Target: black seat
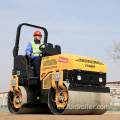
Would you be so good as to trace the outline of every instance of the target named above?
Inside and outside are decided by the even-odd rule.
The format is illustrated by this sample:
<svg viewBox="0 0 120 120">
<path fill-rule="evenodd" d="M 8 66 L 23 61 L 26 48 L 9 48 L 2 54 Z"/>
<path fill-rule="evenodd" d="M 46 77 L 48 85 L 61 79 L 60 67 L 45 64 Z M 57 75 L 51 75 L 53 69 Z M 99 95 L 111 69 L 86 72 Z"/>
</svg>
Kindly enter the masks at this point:
<svg viewBox="0 0 120 120">
<path fill-rule="evenodd" d="M 54 55 L 61 54 L 61 47 L 59 45 L 55 45 L 55 48 L 53 48 L 53 44 L 49 43 L 47 43 L 47 44 L 43 52 L 42 51 L 42 56 L 45 57 L 46 56 L 50 56 Z"/>
<path fill-rule="evenodd" d="M 42 53 L 43 58 L 45 56 L 50 56 L 54 55 L 54 51 L 53 44 L 49 43 L 48 42 L 43 52 Z"/>
<path fill-rule="evenodd" d="M 61 47 L 59 45 L 55 45 L 55 52 L 54 50 L 55 54 L 55 55 L 60 54 L 61 54 Z"/>
</svg>

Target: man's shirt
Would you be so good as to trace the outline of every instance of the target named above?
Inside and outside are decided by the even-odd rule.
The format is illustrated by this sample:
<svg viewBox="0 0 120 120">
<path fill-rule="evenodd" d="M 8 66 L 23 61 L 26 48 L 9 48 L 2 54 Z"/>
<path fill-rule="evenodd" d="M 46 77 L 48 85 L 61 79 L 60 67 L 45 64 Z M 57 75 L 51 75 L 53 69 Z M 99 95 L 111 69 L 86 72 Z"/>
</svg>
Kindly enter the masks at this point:
<svg viewBox="0 0 120 120">
<path fill-rule="evenodd" d="M 32 54 L 31 57 L 31 59 L 35 57 L 35 56 L 31 53 L 33 53 L 32 45 L 30 41 L 27 46 L 26 51 L 27 56 L 30 54 Z M 39 43 L 34 40 L 35 44 L 39 44 L 40 46 L 41 42 L 41 40 Z"/>
</svg>

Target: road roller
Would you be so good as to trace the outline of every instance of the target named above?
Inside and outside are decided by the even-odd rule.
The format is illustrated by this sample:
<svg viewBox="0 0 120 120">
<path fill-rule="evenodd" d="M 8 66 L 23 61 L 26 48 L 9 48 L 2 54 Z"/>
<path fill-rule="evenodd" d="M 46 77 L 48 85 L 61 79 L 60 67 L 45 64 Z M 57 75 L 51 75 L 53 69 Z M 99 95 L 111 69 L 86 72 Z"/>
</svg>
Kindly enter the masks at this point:
<svg viewBox="0 0 120 120">
<path fill-rule="evenodd" d="M 17 31 L 15 45 L 13 51 L 14 63 L 12 72 L 12 76 L 10 82 L 10 90 L 8 94 L 8 108 L 11 113 L 16 114 L 22 114 L 27 113 L 34 114 L 32 113 L 48 114 L 63 115 L 74 114 L 76 115 L 101 114 L 105 113 L 108 109 L 110 104 L 110 89 L 106 85 L 106 73 L 107 75 L 106 65 L 102 62 L 96 59 L 85 57 L 78 55 L 66 54 L 68 53 L 61 54 L 61 48 L 59 45 L 55 45 L 47 42 L 48 34 L 47 30 L 44 27 L 33 25 L 27 23 L 23 23 L 18 26 Z M 22 26 L 34 27 L 35 28 L 40 29 L 44 32 L 43 45 L 46 47 L 44 48 L 39 47 L 42 52 L 42 58 L 40 62 L 40 73 L 39 77 L 36 73 L 35 68 L 31 60 L 25 55 L 18 55 L 20 35 L 20 33 Z"/>
</svg>

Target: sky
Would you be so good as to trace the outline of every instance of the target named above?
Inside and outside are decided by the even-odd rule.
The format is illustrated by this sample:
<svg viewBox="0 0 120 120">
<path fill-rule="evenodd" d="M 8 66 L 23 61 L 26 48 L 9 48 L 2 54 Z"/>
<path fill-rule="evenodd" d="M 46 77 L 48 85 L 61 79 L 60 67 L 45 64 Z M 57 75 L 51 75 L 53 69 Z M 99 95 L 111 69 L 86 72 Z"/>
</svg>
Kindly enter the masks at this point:
<svg viewBox="0 0 120 120">
<path fill-rule="evenodd" d="M 78 55 L 92 58 L 97 59 L 101 61 L 107 65 L 107 82 L 116 81 L 120 81 L 120 66 L 117 64 L 109 60 L 106 50 L 113 44 L 113 40 L 114 41 L 120 42 L 120 1 L 118 0 L 60 0 L 5 0 L 0 0 L 0 51 L 1 55 L 0 64 L 0 92 L 5 92 L 9 91 L 10 87 L 10 80 L 12 76 L 13 62 L 13 55 L 12 51 L 15 44 L 16 35 L 16 31 L 19 24 L 24 23 L 28 23 L 44 27 L 48 30 L 48 42 L 54 45 L 61 45 L 62 53 L 66 53 Z M 24 55 L 25 53 L 26 46 L 28 42 L 33 40 L 33 34 L 36 29 L 24 26 L 21 31 L 19 51 L 19 55 Z"/>
</svg>

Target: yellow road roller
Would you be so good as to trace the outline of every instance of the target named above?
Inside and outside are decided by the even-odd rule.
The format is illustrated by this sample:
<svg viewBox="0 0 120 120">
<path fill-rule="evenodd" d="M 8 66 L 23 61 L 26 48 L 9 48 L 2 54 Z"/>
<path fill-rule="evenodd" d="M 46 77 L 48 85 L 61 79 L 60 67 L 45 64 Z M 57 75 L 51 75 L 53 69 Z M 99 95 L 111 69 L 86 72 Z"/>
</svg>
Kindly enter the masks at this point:
<svg viewBox="0 0 120 120">
<path fill-rule="evenodd" d="M 61 54 L 61 47 L 58 45 L 54 45 L 47 42 L 48 34 L 47 30 L 43 27 L 32 25 L 27 23 L 23 23 L 18 26 L 17 31 L 15 46 L 13 50 L 14 61 L 14 65 L 12 73 L 12 77 L 10 81 L 10 90 L 8 96 L 8 108 L 10 112 L 14 114 L 27 113 L 53 114 L 57 115 L 78 114 L 82 115 L 83 114 L 101 114 L 105 113 L 108 109 L 110 102 L 110 89 L 106 85 L 106 65 L 99 60 L 81 56 L 77 55 L 67 54 L 68 53 Z M 22 26 L 34 27 L 40 29 L 44 31 L 44 43 L 45 47 L 42 51 L 42 59 L 40 65 L 40 74 L 38 77 L 36 74 L 35 67 L 25 54 L 23 55 L 18 55 L 19 46 L 20 32 Z"/>
</svg>

